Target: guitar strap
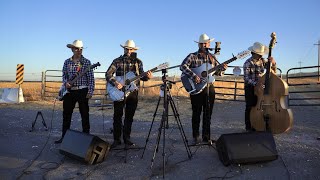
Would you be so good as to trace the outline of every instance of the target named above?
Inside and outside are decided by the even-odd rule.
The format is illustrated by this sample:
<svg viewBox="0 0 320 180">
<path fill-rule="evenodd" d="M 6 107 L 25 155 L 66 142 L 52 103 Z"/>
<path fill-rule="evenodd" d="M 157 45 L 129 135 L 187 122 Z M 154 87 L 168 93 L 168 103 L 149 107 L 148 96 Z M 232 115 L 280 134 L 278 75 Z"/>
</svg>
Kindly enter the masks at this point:
<svg viewBox="0 0 320 180">
<path fill-rule="evenodd" d="M 136 74 L 139 75 L 139 71 L 138 64 L 137 60 L 135 58 L 135 64 Z"/>
<path fill-rule="evenodd" d="M 139 76 L 139 69 L 137 60 L 135 58 L 135 65 L 137 76 Z M 139 80 L 136 82 L 137 86 L 140 86 L 140 80 Z"/>
<path fill-rule="evenodd" d="M 79 61 L 80 62 L 80 66 L 81 68 L 84 64 L 84 57 L 82 55 Z"/>
<path fill-rule="evenodd" d="M 212 64 L 215 65 L 215 62 L 219 63 L 218 64 L 219 66 L 220 62 L 214 57 L 216 56 L 214 56 L 210 53 L 208 53 L 208 56 Z"/>
<path fill-rule="evenodd" d="M 210 53 L 208 53 L 208 57 L 211 62 L 212 65 L 215 65 L 215 62 L 217 62 L 219 66 L 220 62 L 215 58 L 215 56 Z M 199 54 L 202 59 L 204 57 L 200 54 L 202 53 L 197 52 L 193 55 L 196 55 L 199 59 Z"/>
</svg>

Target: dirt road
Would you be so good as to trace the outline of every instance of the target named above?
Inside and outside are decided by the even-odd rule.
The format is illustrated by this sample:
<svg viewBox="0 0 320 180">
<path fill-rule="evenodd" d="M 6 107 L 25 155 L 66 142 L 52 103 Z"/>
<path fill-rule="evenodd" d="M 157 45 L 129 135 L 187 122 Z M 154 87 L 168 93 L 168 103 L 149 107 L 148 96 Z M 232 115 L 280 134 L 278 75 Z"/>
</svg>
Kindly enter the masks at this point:
<svg viewBox="0 0 320 180">
<path fill-rule="evenodd" d="M 95 165 L 89 165 L 74 159 L 59 154 L 60 145 L 56 145 L 52 142 L 59 138 L 61 132 L 62 116 L 61 107 L 57 106 L 54 111 L 52 105 L 38 105 L 34 103 L 26 103 L 17 105 L 0 105 L 0 160 L 0 173 L 1 179 L 118 179 L 157 179 L 162 177 L 164 173 L 166 179 L 222 179 L 226 178 L 243 179 L 320 179 L 320 141 L 316 139 L 320 136 L 320 107 L 291 107 L 294 114 L 294 126 L 289 132 L 273 136 L 277 146 L 279 158 L 274 161 L 239 166 L 235 165 L 225 167 L 219 159 L 215 146 L 208 146 L 190 147 L 193 157 L 189 158 L 176 122 L 173 117 L 169 117 L 169 126 L 165 134 L 165 138 L 161 137 L 158 152 L 154 154 L 160 119 L 160 115 L 156 115 L 152 130 L 148 140 L 143 158 L 141 158 L 143 149 L 123 151 L 119 150 L 109 152 L 103 162 Z M 239 132 L 244 132 L 244 102 L 222 102 L 216 101 L 211 127 L 212 138 L 217 139 L 223 134 Z M 91 108 L 91 134 L 95 135 L 108 142 L 112 142 L 112 135 L 110 131 L 112 124 L 112 110 L 108 109 Z M 132 140 L 137 143 L 137 147 L 144 147 L 146 143 L 148 132 L 151 126 L 153 111 L 151 110 L 141 119 L 135 119 L 132 131 Z M 191 143 L 191 129 L 190 110 L 178 108 L 178 110 L 188 142 Z M 73 118 L 72 129 L 81 131 L 81 120 L 79 112 L 75 112 Z M 49 130 L 45 130 L 42 124 L 42 119 L 38 116 L 34 132 L 29 132 L 39 110 L 42 113 Z M 165 173 L 163 169 L 163 162 L 165 162 Z M 165 148 L 162 146 L 165 139 Z M 153 160 L 153 169 L 150 168 Z M 151 109 L 155 109 L 156 103 L 154 105 Z M 159 108 L 159 113 L 163 112 Z"/>
</svg>

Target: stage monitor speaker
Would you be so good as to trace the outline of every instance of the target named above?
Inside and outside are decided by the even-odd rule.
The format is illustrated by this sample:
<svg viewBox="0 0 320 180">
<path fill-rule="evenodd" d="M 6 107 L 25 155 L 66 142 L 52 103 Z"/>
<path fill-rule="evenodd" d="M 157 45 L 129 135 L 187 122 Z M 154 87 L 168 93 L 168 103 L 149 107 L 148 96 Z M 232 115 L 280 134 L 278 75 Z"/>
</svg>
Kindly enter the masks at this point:
<svg viewBox="0 0 320 180">
<path fill-rule="evenodd" d="M 110 148 L 110 144 L 104 141 L 98 137 L 96 136 L 81 132 L 72 130 L 67 130 L 67 131 L 63 139 L 60 149 L 60 153 L 69 157 L 77 159 L 83 161 L 87 163 L 92 164 L 98 163 L 103 161 L 105 157 L 108 153 Z"/>
<path fill-rule="evenodd" d="M 222 134 L 216 143 L 217 150 L 218 152 L 219 158 L 224 165 L 227 166 L 231 164 L 241 164 L 254 163 L 266 161 L 270 161 L 274 160 L 278 158 L 278 154 L 276 149 L 276 145 L 272 134 L 268 132 L 248 132 L 244 133 Z"/>
</svg>

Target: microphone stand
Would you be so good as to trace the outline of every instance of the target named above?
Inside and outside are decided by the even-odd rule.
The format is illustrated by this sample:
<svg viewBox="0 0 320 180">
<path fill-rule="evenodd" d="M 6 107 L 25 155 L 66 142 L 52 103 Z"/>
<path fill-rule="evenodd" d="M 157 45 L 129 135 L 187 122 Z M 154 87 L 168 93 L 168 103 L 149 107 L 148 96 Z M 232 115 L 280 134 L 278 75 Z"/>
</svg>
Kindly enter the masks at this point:
<svg viewBox="0 0 320 180">
<path fill-rule="evenodd" d="M 209 123 L 209 129 L 210 127 L 211 122 L 211 118 L 210 109 L 211 109 L 210 104 L 210 91 L 209 76 L 210 76 L 208 72 L 209 70 L 209 64 L 210 60 L 209 55 L 209 50 L 214 50 L 211 48 L 206 48 L 206 76 L 206 85 L 207 89 L 206 96 L 207 103 L 206 105 L 206 109 L 205 111 L 207 120 Z M 214 55 L 219 55 L 220 53 L 220 46 L 221 42 L 215 42 L 216 44 L 214 49 L 215 51 Z M 215 140 L 211 140 L 211 134 L 210 132 L 208 141 L 209 140 L 208 144 L 211 145 L 215 142 Z M 212 64 L 213 66 L 213 62 L 211 62 Z"/>
<path fill-rule="evenodd" d="M 209 81 L 210 79 L 208 71 L 209 71 L 209 62 L 211 62 L 212 65 L 214 63 L 210 60 L 209 55 L 209 51 L 215 50 L 214 56 L 220 54 L 220 46 L 221 42 L 216 42 L 216 44 L 215 48 L 204 48 L 205 52 L 205 58 L 204 63 L 206 63 L 206 89 L 207 87 L 206 94 L 206 107 L 204 110 L 204 114 L 207 121 L 209 121 L 209 130 L 210 128 L 211 121 L 210 106 L 210 86 Z M 188 146 L 197 146 L 208 145 L 212 146 L 212 143 L 217 142 L 214 140 L 207 139 L 210 140 L 208 143 L 199 144 L 191 145 Z M 209 137 L 207 138 L 212 138 L 210 137 Z"/>
<path fill-rule="evenodd" d="M 126 64 L 125 66 L 127 58 L 131 58 L 130 57 L 126 57 L 124 58 L 123 59 L 123 78 L 124 82 L 123 85 L 122 90 L 124 94 L 123 101 L 123 108 L 124 114 L 123 112 L 124 120 L 125 122 L 126 114 L 126 79 L 127 81 L 126 76 Z M 140 148 L 130 148 L 129 146 L 129 149 L 125 143 L 124 141 L 124 148 L 122 149 L 123 148 L 112 149 L 114 150 L 124 150 L 125 152 L 125 164 L 127 161 L 127 156 L 128 152 L 127 151 L 131 149 L 142 149 Z M 123 138 L 124 130 L 124 123 L 125 123 L 124 121 L 122 128 L 121 126 L 122 130 L 122 136 Z M 121 118 L 121 122 L 122 124 L 122 120 Z M 121 135 L 120 136 L 121 138 Z"/>
<path fill-rule="evenodd" d="M 205 115 L 206 119 L 207 122 L 211 122 L 210 111 L 210 99 L 209 95 L 210 97 L 209 80 L 209 72 L 208 74 L 209 66 L 208 68 L 209 64 L 209 60 L 210 62 L 209 56 L 209 52 L 207 48 L 206 50 L 206 61 L 205 59 L 206 63 L 206 104 L 207 102 L 205 110 L 206 117 Z M 211 145 L 213 143 L 209 142 L 211 143 L 207 142 Z M 212 123 L 209 123 L 209 127 L 210 129 L 210 124 Z"/>
<path fill-rule="evenodd" d="M 125 120 L 126 116 L 126 64 L 125 66 L 127 58 L 128 57 L 124 58 L 123 59 L 123 78 L 124 82 L 123 85 L 122 90 L 124 94 L 123 101 L 123 108 L 124 114 L 123 112 L 124 118 L 123 122 Z M 127 150 L 128 150 L 127 146 L 124 141 L 125 160 L 125 164 L 127 161 L 127 153 L 128 155 Z M 122 136 L 123 138 L 124 130 L 124 123 L 126 122 L 124 122 L 123 123 L 122 129 L 121 133 L 122 131 Z M 121 120 L 122 122 L 122 118 Z M 121 135 L 120 136 L 121 138 Z"/>
</svg>

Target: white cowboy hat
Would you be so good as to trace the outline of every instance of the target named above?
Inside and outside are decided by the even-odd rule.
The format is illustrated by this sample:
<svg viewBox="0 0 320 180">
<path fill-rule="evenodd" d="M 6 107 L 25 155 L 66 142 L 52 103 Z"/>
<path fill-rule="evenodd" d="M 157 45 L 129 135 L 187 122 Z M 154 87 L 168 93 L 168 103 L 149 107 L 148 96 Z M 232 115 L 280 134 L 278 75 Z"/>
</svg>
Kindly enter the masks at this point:
<svg viewBox="0 0 320 180">
<path fill-rule="evenodd" d="M 266 54 L 268 54 L 269 50 L 268 47 L 258 42 L 256 42 L 252 45 L 254 46 L 249 47 L 248 50 L 250 50 L 250 51 L 260 55 L 262 56 Z"/>
<path fill-rule="evenodd" d="M 70 48 L 78 48 L 83 49 L 83 42 L 80 40 L 76 40 L 72 43 L 74 44 L 67 44 L 67 47 Z"/>
<path fill-rule="evenodd" d="M 214 40 L 214 38 L 210 39 L 207 34 L 201 34 L 199 38 L 199 41 L 198 42 L 196 41 L 194 42 L 198 43 L 205 43 L 210 42 Z"/>
<path fill-rule="evenodd" d="M 131 49 L 138 50 L 139 48 L 140 47 L 136 47 L 135 42 L 132 40 L 127 40 L 124 45 L 119 44 L 121 45 L 120 46 L 127 49 Z"/>
</svg>

